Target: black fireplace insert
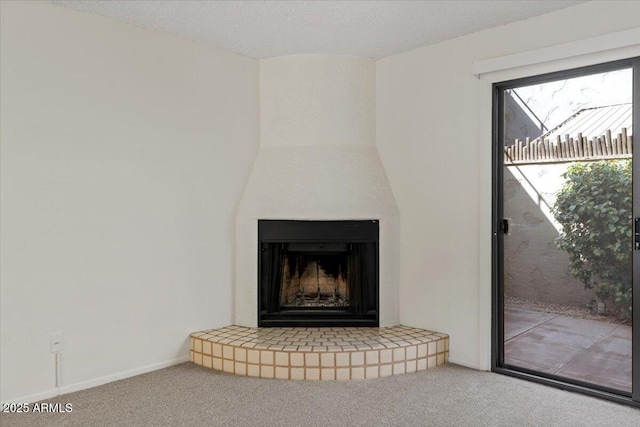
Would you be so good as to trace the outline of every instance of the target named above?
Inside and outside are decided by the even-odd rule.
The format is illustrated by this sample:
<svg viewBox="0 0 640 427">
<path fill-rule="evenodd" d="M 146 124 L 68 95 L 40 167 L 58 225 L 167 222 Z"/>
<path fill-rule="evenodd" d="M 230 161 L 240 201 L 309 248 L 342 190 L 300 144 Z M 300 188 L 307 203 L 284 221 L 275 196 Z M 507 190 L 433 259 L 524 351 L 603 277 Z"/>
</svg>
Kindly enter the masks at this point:
<svg viewBox="0 0 640 427">
<path fill-rule="evenodd" d="M 320 221 L 258 220 L 258 243 L 259 247 L 258 268 L 258 305 L 258 326 L 263 327 L 306 326 L 348 326 L 379 327 L 379 224 L 377 220 L 352 221 Z"/>
</svg>

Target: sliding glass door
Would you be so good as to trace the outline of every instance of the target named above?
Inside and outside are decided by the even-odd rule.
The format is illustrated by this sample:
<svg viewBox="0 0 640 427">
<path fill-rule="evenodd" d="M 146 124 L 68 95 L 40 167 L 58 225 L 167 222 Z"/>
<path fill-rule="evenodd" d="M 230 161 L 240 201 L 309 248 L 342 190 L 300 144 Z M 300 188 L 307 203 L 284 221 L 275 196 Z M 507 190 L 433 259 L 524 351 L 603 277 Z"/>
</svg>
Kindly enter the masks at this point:
<svg viewBox="0 0 640 427">
<path fill-rule="evenodd" d="M 494 326 L 493 360 L 494 370 L 635 404 L 640 400 L 638 333 L 634 333 L 634 318 L 638 322 L 640 231 L 640 174 L 634 156 L 634 120 L 638 124 L 639 60 L 634 59 L 494 84 Z"/>
</svg>

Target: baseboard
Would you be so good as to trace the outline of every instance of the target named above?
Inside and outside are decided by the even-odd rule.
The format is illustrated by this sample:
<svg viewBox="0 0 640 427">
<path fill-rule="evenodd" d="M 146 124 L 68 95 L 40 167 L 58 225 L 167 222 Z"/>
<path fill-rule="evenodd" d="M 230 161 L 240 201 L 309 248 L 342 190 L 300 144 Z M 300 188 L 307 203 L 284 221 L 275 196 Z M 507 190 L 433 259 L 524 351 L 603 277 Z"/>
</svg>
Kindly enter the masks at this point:
<svg viewBox="0 0 640 427">
<path fill-rule="evenodd" d="M 448 362 L 454 364 L 481 371 L 486 371 L 486 369 L 482 369 L 477 363 L 472 363 L 457 359 L 449 357 Z"/>
<path fill-rule="evenodd" d="M 42 392 L 36 393 L 18 398 L 8 400 L 0 402 L 2 405 L 14 403 L 30 403 L 37 402 L 42 400 L 49 399 L 56 397 L 60 395 L 58 388 L 54 388 Z"/>
<path fill-rule="evenodd" d="M 119 380 L 128 378 L 162 369 L 189 361 L 189 356 L 183 356 L 178 358 L 141 367 L 89 380 L 69 385 L 51 389 L 41 392 L 1 402 L 2 404 L 9 403 L 31 403 L 60 396 L 66 394 L 95 387 Z"/>
</svg>

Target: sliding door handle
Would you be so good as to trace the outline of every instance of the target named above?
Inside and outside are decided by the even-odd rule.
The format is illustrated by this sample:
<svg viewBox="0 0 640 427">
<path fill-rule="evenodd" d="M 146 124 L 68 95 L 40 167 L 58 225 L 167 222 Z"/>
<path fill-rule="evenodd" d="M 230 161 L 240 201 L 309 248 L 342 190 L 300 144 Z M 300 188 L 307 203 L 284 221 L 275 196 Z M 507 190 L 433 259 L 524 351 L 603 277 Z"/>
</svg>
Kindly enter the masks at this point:
<svg viewBox="0 0 640 427">
<path fill-rule="evenodd" d="M 640 218 L 635 218 L 634 223 L 634 246 L 635 250 L 640 250 Z"/>
<path fill-rule="evenodd" d="M 510 224 L 509 225 L 510 220 L 505 218 L 506 219 L 501 219 L 499 225 L 499 229 L 503 234 L 507 235 L 509 234 L 509 230 Z"/>
</svg>

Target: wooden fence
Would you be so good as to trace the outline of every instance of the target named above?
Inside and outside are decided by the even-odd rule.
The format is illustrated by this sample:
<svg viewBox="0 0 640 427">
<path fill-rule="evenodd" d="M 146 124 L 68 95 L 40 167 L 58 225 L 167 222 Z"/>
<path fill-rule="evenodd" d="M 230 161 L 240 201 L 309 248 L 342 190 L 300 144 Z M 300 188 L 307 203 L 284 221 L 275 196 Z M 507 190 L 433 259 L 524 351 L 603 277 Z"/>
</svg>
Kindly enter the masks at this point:
<svg viewBox="0 0 640 427">
<path fill-rule="evenodd" d="M 505 147 L 505 164 L 522 163 L 533 163 L 556 162 L 580 160 L 592 160 L 631 157 L 633 144 L 633 136 L 627 134 L 627 129 L 623 127 L 617 137 L 612 137 L 611 131 L 607 130 L 605 134 L 599 137 L 586 138 L 580 133 L 574 138 L 566 134 L 563 140 L 558 134 L 555 141 L 540 138 L 530 141 L 528 137 L 526 141 L 516 140 L 514 144 Z"/>
</svg>

